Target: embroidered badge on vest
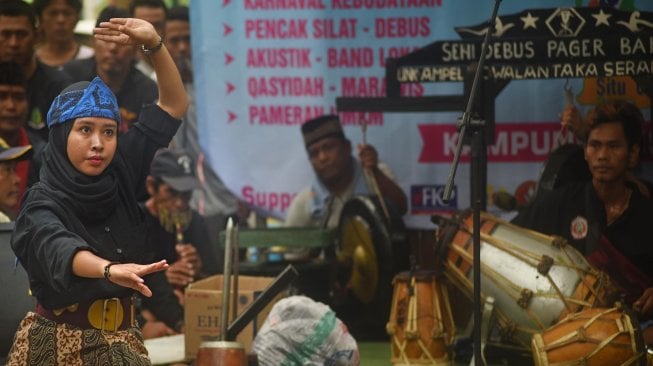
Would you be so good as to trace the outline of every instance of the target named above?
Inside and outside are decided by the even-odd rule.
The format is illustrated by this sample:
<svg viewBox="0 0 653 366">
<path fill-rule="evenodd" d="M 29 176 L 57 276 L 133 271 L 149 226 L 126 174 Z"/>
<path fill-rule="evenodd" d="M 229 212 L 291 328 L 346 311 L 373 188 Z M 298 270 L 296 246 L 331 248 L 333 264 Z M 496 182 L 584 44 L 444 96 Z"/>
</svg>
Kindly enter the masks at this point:
<svg viewBox="0 0 653 366">
<path fill-rule="evenodd" d="M 572 220 L 570 228 L 571 234 L 574 239 L 581 239 L 585 238 L 588 232 L 588 224 L 587 219 L 581 216 L 578 216 Z"/>
</svg>

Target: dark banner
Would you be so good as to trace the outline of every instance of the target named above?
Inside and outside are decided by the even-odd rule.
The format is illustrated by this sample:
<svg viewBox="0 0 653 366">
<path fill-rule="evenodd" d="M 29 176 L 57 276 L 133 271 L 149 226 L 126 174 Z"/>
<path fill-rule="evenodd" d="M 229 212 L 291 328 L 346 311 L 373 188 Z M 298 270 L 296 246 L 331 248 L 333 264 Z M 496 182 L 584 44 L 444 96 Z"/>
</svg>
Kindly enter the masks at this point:
<svg viewBox="0 0 653 366">
<path fill-rule="evenodd" d="M 559 8 L 527 10 L 517 14 L 499 17 L 486 51 L 485 66 L 485 77 L 498 80 L 527 79 L 572 78 L 626 76 L 643 76 L 653 74 L 653 13 L 636 11 L 628 12 L 605 8 Z M 470 27 L 457 27 L 456 31 L 464 39 L 435 42 L 417 51 L 398 59 L 396 77 L 400 83 L 451 81 L 463 81 L 465 69 L 480 58 L 483 39 L 488 29 L 487 23 Z"/>
</svg>

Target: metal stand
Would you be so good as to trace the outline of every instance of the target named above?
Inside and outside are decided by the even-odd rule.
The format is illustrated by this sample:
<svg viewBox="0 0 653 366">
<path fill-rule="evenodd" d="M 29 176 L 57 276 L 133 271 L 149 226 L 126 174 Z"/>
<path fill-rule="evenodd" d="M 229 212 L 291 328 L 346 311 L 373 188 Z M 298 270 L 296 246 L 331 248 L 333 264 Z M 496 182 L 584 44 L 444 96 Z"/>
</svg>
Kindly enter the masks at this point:
<svg viewBox="0 0 653 366">
<path fill-rule="evenodd" d="M 486 169 L 486 147 L 484 131 L 484 121 L 472 121 L 471 115 L 478 86 L 484 67 L 486 52 L 490 36 L 493 32 L 499 6 L 501 0 L 495 0 L 493 11 L 482 46 L 480 58 L 476 69 L 466 108 L 460 123 L 460 135 L 443 196 L 445 202 L 450 201 L 455 176 L 463 145 L 467 137 L 467 131 L 471 132 L 471 151 L 472 155 L 471 168 L 471 191 L 473 214 L 473 278 L 474 296 L 473 300 L 474 306 L 474 361 L 475 365 L 481 365 L 483 359 L 482 354 L 482 329 L 481 325 L 482 321 L 481 314 L 482 309 L 481 294 L 480 214 L 483 203 L 485 177 L 483 173 Z"/>
</svg>

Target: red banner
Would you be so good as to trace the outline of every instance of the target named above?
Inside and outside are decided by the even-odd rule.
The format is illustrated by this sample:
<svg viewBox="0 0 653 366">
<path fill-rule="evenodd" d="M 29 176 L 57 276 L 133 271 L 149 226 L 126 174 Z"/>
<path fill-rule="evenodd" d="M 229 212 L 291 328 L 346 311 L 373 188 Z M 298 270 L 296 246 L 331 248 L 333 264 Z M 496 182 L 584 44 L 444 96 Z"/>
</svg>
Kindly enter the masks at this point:
<svg viewBox="0 0 653 366">
<path fill-rule="evenodd" d="M 530 123 L 501 123 L 496 125 L 495 132 L 495 143 L 488 147 L 488 162 L 540 162 L 545 160 L 550 151 L 559 146 L 560 126 L 555 122 L 540 122 Z M 441 124 L 420 124 L 419 129 L 424 145 L 419 157 L 419 163 L 431 163 L 450 162 L 454 154 L 459 134 L 454 124 L 445 125 Z M 470 147 L 465 145 L 460 161 L 469 161 L 470 153 Z M 574 142 L 571 133 L 564 134 L 564 142 Z"/>
</svg>

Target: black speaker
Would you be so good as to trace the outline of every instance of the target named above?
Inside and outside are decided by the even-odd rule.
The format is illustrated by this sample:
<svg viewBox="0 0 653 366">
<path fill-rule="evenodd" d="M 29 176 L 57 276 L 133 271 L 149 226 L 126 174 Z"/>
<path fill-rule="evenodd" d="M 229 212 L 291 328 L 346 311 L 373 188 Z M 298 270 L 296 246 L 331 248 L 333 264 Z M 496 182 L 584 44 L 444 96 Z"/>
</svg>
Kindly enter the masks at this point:
<svg viewBox="0 0 653 366">
<path fill-rule="evenodd" d="M 35 298 L 29 295 L 29 285 L 27 275 L 24 269 L 20 264 L 16 265 L 16 257 L 10 246 L 10 240 L 14 225 L 13 223 L 0 223 L 0 299 L 4 299 L 0 308 L 0 361 L 6 357 L 10 349 L 13 342 L 14 335 L 21 321 L 28 311 L 34 311 L 36 304 Z"/>
</svg>

